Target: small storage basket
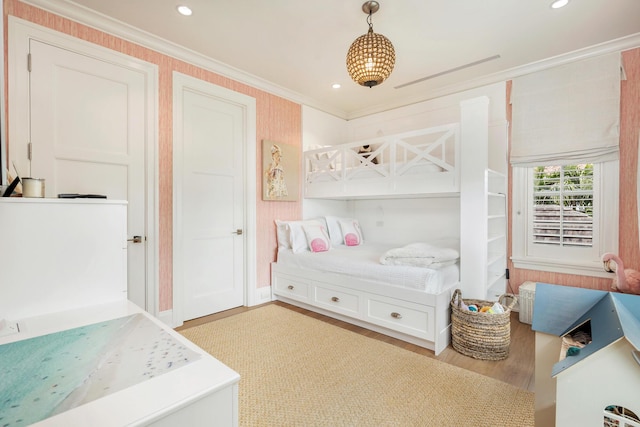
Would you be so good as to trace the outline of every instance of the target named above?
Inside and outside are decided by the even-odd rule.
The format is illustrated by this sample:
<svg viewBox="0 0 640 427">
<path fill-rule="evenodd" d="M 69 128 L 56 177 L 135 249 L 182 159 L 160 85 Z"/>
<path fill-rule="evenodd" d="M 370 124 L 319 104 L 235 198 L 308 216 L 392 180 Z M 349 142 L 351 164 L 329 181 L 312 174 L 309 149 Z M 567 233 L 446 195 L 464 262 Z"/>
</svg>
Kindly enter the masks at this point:
<svg viewBox="0 0 640 427">
<path fill-rule="evenodd" d="M 510 315 L 511 309 L 515 303 L 515 299 L 507 306 L 501 304 L 505 313 L 489 313 L 464 310 L 461 305 L 462 299 L 461 290 L 457 289 L 454 293 L 451 300 L 451 325 L 452 345 L 455 350 L 464 355 L 483 360 L 502 360 L 508 358 L 510 346 Z M 474 304 L 479 307 L 486 306 L 491 306 L 496 302 L 469 299 L 463 301 L 468 305 Z"/>
</svg>

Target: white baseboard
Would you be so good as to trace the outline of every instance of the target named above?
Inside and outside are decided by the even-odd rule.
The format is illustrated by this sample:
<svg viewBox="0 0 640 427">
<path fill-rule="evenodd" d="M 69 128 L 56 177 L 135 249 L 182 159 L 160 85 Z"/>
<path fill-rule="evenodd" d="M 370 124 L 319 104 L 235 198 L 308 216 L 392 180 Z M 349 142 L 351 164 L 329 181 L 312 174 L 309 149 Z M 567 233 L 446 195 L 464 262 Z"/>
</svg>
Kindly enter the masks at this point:
<svg viewBox="0 0 640 427">
<path fill-rule="evenodd" d="M 173 321 L 173 310 L 169 309 L 171 310 L 166 310 L 159 313 L 157 317 L 158 321 L 159 320 L 171 328 L 174 328 Z"/>
<path fill-rule="evenodd" d="M 254 298 L 249 302 L 248 306 L 253 306 L 263 304 L 274 300 L 271 290 L 271 286 L 266 286 L 264 287 L 256 288 L 254 291 Z"/>
<path fill-rule="evenodd" d="M 263 304 L 269 302 L 276 300 L 272 295 L 271 286 L 265 286 L 267 287 L 256 288 L 253 292 L 252 296 L 247 303 L 248 306 L 254 306 Z M 182 326 L 182 324 L 175 325 L 173 317 L 173 311 L 174 310 L 171 309 L 160 312 L 157 317 L 163 323 L 172 328 Z"/>
</svg>

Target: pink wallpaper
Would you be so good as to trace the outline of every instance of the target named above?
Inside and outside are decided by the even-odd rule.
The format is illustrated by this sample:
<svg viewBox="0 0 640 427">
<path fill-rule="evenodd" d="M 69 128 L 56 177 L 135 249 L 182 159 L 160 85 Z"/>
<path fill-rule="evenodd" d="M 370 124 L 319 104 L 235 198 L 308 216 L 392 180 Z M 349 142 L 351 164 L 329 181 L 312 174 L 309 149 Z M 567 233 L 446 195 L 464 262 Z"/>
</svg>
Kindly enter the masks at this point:
<svg viewBox="0 0 640 427">
<path fill-rule="evenodd" d="M 265 202 L 261 200 L 262 183 L 260 170 L 262 165 L 261 140 L 267 139 L 301 147 L 301 105 L 292 102 L 140 46 L 14 0 L 4 0 L 5 41 L 6 40 L 7 16 L 12 15 L 143 60 L 157 65 L 159 69 L 159 139 L 158 143 L 160 211 L 159 218 L 159 311 L 172 309 L 172 199 L 172 72 L 177 71 L 253 97 L 256 101 L 257 124 L 256 147 L 258 176 L 257 189 L 257 245 L 256 249 L 257 265 L 257 287 L 270 285 L 270 262 L 274 260 L 276 244 L 274 219 L 295 219 L 301 217 L 301 202 Z M 10 121 L 11 112 L 8 106 L 7 113 Z M 5 63 L 7 57 L 5 44 Z"/>
<path fill-rule="evenodd" d="M 626 81 L 621 82 L 620 164 L 619 256 L 625 261 L 625 268 L 631 268 L 640 270 L 640 250 L 638 234 L 637 195 L 637 176 L 638 142 L 640 127 L 640 48 L 624 51 L 622 57 L 627 77 Z M 610 279 L 545 272 L 514 268 L 509 260 L 508 265 L 510 272 L 510 282 L 515 291 L 525 281 L 533 281 L 594 289 L 609 290 L 611 283 Z M 507 101 L 508 118 L 510 122 L 511 109 L 510 105 Z M 509 186 L 509 196 L 511 199 L 513 190 L 510 179 Z M 507 90 L 507 99 L 509 99 L 511 86 L 510 81 Z M 511 235 L 510 233 L 508 254 L 511 255 Z"/>
</svg>

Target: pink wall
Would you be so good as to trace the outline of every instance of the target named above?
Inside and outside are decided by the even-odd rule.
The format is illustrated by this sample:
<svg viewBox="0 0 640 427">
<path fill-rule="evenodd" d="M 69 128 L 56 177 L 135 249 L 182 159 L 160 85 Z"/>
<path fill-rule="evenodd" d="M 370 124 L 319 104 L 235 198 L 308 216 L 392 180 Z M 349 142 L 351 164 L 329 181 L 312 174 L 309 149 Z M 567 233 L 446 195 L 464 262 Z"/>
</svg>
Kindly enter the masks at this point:
<svg viewBox="0 0 640 427">
<path fill-rule="evenodd" d="M 160 208 L 159 221 L 159 311 L 172 309 L 172 226 L 173 222 L 172 209 L 172 72 L 177 71 L 256 98 L 257 118 L 256 152 L 257 164 L 257 248 L 257 287 L 270 285 L 270 262 L 274 260 L 276 247 L 274 219 L 298 219 L 301 215 L 301 202 L 265 202 L 261 200 L 261 167 L 262 163 L 261 140 L 267 139 L 301 147 L 301 105 L 292 102 L 151 50 L 63 18 L 45 11 L 22 3 L 17 0 L 4 0 L 5 41 L 7 38 L 7 16 L 11 15 L 114 50 L 157 65 L 159 70 L 159 139 L 158 143 Z M 9 105 L 7 110 L 8 120 L 12 119 Z M 7 59 L 5 42 L 5 64 Z"/>
<path fill-rule="evenodd" d="M 640 250 L 638 233 L 637 194 L 638 141 L 640 129 L 640 47 L 623 52 L 623 61 L 627 79 L 621 82 L 621 101 L 620 148 L 620 171 L 619 254 L 625 263 L 625 268 L 640 269 Z M 545 272 L 514 268 L 510 260 L 508 266 L 510 270 L 510 282 L 515 291 L 525 281 L 532 281 L 603 290 L 609 290 L 611 283 L 610 279 Z M 508 114 L 508 120 L 511 121 L 511 105 L 507 102 Z M 510 179 L 509 188 L 509 197 L 511 198 L 513 190 Z M 509 81 L 507 92 L 507 100 L 509 99 L 511 86 Z M 511 255 L 511 232 L 509 238 L 509 258 Z"/>
</svg>

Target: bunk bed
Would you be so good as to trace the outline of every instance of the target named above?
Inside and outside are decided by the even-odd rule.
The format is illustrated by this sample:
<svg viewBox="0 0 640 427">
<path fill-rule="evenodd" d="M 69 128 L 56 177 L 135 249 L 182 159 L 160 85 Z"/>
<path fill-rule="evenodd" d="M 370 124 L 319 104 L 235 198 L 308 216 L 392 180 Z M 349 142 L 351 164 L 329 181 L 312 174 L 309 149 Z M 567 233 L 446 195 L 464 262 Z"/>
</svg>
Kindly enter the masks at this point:
<svg viewBox="0 0 640 427">
<path fill-rule="evenodd" d="M 331 243 L 326 252 L 318 253 L 291 246 L 291 230 L 305 221 L 289 222 L 285 228 L 278 224 L 278 259 L 272 265 L 272 291 L 275 299 L 311 310 L 433 350 L 436 356 L 450 344 L 450 300 L 455 289 L 462 287 L 459 261 L 442 265 L 429 265 L 425 267 L 381 265 L 381 256 L 391 249 L 388 245 L 371 246 L 371 242 L 363 242 L 357 250 L 332 237 L 331 226 L 327 223 Z M 462 102 L 459 122 L 356 142 L 318 148 L 304 152 L 304 194 L 306 199 L 348 199 L 423 197 L 449 195 L 464 197 L 465 180 L 476 181 L 483 178 L 461 176 L 461 149 L 470 159 L 487 164 L 486 155 L 476 159 L 476 150 L 482 146 L 486 153 L 489 129 L 487 97 L 482 97 Z M 394 270 L 397 275 L 405 278 L 419 270 L 432 279 L 424 282 L 424 286 L 393 281 L 382 267 Z M 367 262 L 361 269 L 371 274 L 355 273 L 343 265 Z M 487 208 L 479 204 L 476 208 L 483 222 L 482 213 Z M 330 258 L 338 259 L 337 267 L 330 264 Z M 472 286 L 483 280 L 473 280 L 466 285 Z M 461 259 L 463 252 L 458 243 Z"/>
<path fill-rule="evenodd" d="M 272 289 L 278 300 L 318 312 L 428 348 L 439 354 L 449 343 L 449 313 L 446 308 L 459 279 L 459 271 L 457 263 L 436 269 L 411 266 L 385 265 L 378 262 L 380 255 L 393 248 L 379 244 L 364 243 L 355 248 L 342 245 L 322 253 L 303 252 L 294 254 L 290 249 L 281 249 L 278 253 L 278 261 L 272 265 Z"/>
<path fill-rule="evenodd" d="M 351 143 L 325 147 L 303 152 L 305 174 L 304 193 L 306 198 L 338 198 L 422 194 L 455 193 L 459 192 L 459 156 L 460 128 L 458 123 L 449 124 Z"/>
</svg>

